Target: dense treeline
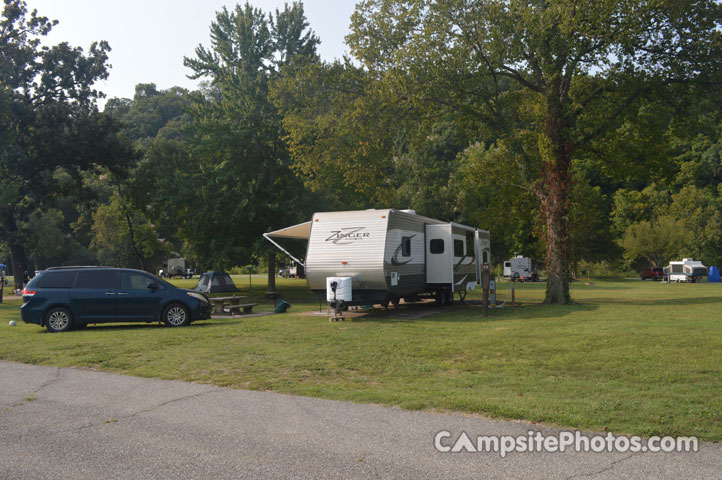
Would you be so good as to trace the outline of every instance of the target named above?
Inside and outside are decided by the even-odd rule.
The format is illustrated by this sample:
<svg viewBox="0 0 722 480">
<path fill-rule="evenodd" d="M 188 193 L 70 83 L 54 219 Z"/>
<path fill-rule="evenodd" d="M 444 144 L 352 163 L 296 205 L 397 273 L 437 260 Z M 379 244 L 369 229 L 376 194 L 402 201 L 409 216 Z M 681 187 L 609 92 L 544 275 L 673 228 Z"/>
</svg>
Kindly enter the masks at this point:
<svg viewBox="0 0 722 480">
<path fill-rule="evenodd" d="M 619 270 L 662 264 L 675 258 L 694 257 L 712 265 L 722 264 L 722 159 L 720 95 L 720 6 L 712 1 L 613 2 L 604 0 L 572 2 L 369 0 L 358 3 L 347 41 L 354 57 L 325 63 L 315 53 L 318 42 L 298 2 L 269 14 L 247 4 L 219 12 L 211 27 L 211 42 L 183 60 L 191 77 L 204 80 L 199 91 L 159 90 L 152 84 L 139 84 L 132 99 L 110 99 L 98 113 L 92 83 L 107 76 L 107 44 L 95 44 L 88 53 L 63 45 L 43 50 L 36 41 L 53 26 L 48 20 L 26 12 L 24 1 L 6 0 L 1 27 L 3 60 L 0 99 L 2 153 L 2 234 L 15 268 L 42 268 L 50 265 L 93 262 L 156 270 L 167 256 L 180 252 L 202 268 L 231 268 L 261 255 L 273 272 L 276 256 L 261 239 L 261 233 L 308 219 L 313 211 L 382 207 L 412 208 L 425 215 L 489 228 L 495 263 L 519 252 L 547 263 L 549 303 L 567 302 L 569 278 L 589 263 L 604 262 Z M 56 70 L 50 57 L 71 56 L 77 71 Z"/>
</svg>

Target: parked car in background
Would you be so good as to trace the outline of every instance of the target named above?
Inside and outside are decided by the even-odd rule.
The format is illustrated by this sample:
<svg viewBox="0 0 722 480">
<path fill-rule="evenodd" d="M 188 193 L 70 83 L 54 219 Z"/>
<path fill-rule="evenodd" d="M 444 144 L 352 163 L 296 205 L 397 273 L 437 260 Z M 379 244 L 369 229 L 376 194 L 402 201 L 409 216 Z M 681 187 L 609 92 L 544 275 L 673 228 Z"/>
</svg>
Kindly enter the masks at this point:
<svg viewBox="0 0 722 480">
<path fill-rule="evenodd" d="M 105 267 L 53 267 L 38 273 L 22 291 L 23 303 L 20 309 L 23 322 L 44 326 L 52 332 L 60 332 L 96 323 L 121 322 L 161 322 L 170 327 L 186 326 L 193 321 L 210 318 L 211 310 L 210 303 L 204 294 L 176 287 L 143 271 Z"/>
<path fill-rule="evenodd" d="M 649 280 L 647 279 L 656 280 L 662 280 L 665 275 L 663 267 L 649 267 L 641 272 L 641 280 Z"/>
</svg>

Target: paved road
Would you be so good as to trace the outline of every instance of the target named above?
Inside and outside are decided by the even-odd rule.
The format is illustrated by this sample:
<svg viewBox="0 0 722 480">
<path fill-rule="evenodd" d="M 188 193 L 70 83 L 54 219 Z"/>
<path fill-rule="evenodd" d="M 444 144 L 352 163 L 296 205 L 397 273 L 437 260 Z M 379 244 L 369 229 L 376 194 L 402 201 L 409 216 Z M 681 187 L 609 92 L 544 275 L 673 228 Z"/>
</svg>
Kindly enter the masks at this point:
<svg viewBox="0 0 722 480">
<path fill-rule="evenodd" d="M 393 408 L 323 400 L 270 393 L 227 389 L 188 383 L 139 378 L 79 369 L 64 369 L 0 362 L 0 479 L 120 479 L 355 478 L 485 478 L 604 479 L 674 478 L 719 479 L 722 468 L 722 445 L 702 444 L 699 452 L 667 454 L 511 453 L 505 459 L 494 453 L 438 453 L 434 447 L 434 437 L 439 431 L 448 430 L 455 439 L 464 431 L 471 435 L 526 435 L 530 427 L 552 435 L 558 431 L 521 422 L 496 421 L 473 416 L 404 411 Z"/>
</svg>

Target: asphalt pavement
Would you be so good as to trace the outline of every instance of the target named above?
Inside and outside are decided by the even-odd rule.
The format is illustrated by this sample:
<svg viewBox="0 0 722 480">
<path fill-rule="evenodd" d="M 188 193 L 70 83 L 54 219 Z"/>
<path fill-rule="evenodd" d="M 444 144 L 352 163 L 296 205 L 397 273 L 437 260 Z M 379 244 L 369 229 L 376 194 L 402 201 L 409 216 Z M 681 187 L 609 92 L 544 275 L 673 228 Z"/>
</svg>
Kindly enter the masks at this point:
<svg viewBox="0 0 722 480">
<path fill-rule="evenodd" d="M 397 408 L 333 401 L 264 392 L 228 389 L 207 385 L 125 376 L 83 369 L 33 366 L 0 361 L 0 479 L 165 479 L 382 478 L 405 479 L 443 478 L 524 479 L 612 479 L 673 478 L 722 479 L 722 445 L 702 442 L 697 453 L 587 453 L 568 450 L 563 453 L 510 453 L 503 458 L 498 453 L 478 452 L 443 453 L 434 448 L 438 432 L 443 432 L 438 443 L 448 449 L 465 433 L 474 440 L 478 435 L 529 435 L 530 430 L 557 436 L 561 430 L 522 422 L 494 420 L 472 415 L 406 411 Z"/>
</svg>

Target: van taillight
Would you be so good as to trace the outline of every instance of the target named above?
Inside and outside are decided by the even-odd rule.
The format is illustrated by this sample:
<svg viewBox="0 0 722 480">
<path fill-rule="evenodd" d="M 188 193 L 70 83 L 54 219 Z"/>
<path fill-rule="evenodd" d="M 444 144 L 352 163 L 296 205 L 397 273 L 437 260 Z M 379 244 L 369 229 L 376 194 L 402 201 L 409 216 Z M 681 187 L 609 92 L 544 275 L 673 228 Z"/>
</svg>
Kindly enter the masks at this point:
<svg viewBox="0 0 722 480">
<path fill-rule="evenodd" d="M 38 292 L 34 291 L 25 289 L 22 292 L 22 296 L 32 296 L 36 294 Z"/>
</svg>

